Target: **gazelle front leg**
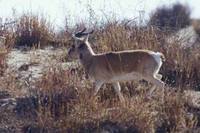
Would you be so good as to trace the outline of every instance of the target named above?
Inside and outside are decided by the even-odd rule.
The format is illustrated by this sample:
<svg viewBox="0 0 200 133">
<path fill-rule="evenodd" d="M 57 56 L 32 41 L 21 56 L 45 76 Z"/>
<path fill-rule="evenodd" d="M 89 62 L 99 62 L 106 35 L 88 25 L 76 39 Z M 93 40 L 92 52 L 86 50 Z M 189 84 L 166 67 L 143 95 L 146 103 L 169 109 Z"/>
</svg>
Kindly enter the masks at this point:
<svg viewBox="0 0 200 133">
<path fill-rule="evenodd" d="M 119 82 L 115 82 L 117 83 L 113 83 L 114 88 L 119 97 L 119 98 L 122 103 L 125 103 L 125 100 L 121 92 L 121 88 Z"/>
<path fill-rule="evenodd" d="M 96 81 L 95 82 L 95 89 L 93 95 L 94 96 L 96 96 L 99 90 L 104 82 L 102 81 L 98 81 L 100 80 Z"/>
</svg>

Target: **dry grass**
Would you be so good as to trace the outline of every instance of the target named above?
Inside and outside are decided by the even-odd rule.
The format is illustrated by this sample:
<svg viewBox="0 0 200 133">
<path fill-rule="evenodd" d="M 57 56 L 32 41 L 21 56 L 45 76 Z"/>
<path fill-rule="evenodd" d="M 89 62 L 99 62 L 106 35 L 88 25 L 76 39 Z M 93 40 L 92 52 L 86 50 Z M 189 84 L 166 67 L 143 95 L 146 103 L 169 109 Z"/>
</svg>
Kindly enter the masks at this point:
<svg viewBox="0 0 200 133">
<path fill-rule="evenodd" d="M 179 3 L 177 3 L 171 6 L 163 6 L 158 8 L 151 14 L 149 22 L 149 25 L 152 25 L 160 28 L 161 29 L 166 30 L 168 29 L 172 31 L 175 31 L 182 28 L 189 26 L 191 23 L 190 18 L 191 10 L 189 6 L 188 5 L 184 5 Z"/>
<path fill-rule="evenodd" d="M 44 18 L 45 17 L 41 15 L 39 16 L 40 15 L 35 16 L 37 15 L 27 14 L 23 14 L 19 19 L 19 21 L 16 26 L 16 40 L 15 44 L 18 46 L 34 46 L 34 45 L 38 46 L 38 45 L 42 47 L 43 46 L 48 44 L 52 39 L 54 34 L 53 30 L 54 30 L 52 25 Z"/>
</svg>

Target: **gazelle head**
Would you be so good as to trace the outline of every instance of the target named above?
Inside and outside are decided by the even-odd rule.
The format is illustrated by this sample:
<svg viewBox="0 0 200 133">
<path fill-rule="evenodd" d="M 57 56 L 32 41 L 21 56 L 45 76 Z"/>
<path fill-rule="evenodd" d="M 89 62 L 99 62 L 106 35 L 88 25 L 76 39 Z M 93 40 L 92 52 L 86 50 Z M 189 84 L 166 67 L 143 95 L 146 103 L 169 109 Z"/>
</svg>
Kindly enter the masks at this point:
<svg viewBox="0 0 200 133">
<path fill-rule="evenodd" d="M 72 35 L 72 36 L 75 40 L 75 43 L 69 48 L 68 52 L 68 56 L 73 59 L 77 59 L 81 57 L 80 56 L 87 54 L 93 54 L 93 52 L 88 42 L 88 39 L 89 35 L 93 33 L 93 30 L 89 32 L 85 32 L 86 28 L 84 28 L 84 29 Z"/>
</svg>

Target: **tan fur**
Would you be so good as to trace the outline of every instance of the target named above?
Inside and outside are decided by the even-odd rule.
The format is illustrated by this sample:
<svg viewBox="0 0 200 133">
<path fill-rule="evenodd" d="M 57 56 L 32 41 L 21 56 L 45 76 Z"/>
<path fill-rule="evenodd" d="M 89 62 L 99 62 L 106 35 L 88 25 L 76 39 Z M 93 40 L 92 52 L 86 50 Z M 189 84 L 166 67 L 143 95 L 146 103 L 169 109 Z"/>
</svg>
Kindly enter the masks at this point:
<svg viewBox="0 0 200 133">
<path fill-rule="evenodd" d="M 90 60 L 91 64 L 86 68 L 89 73 L 88 74 L 92 76 L 92 77 L 97 80 L 106 79 L 108 82 L 114 76 L 119 76 L 117 75 L 125 74 L 133 72 L 136 72 L 142 75 L 146 75 L 148 73 L 153 73 L 155 68 L 156 62 L 152 56 L 151 57 L 150 51 L 146 50 L 134 50 L 130 51 L 114 52 L 94 55 Z"/>
</svg>

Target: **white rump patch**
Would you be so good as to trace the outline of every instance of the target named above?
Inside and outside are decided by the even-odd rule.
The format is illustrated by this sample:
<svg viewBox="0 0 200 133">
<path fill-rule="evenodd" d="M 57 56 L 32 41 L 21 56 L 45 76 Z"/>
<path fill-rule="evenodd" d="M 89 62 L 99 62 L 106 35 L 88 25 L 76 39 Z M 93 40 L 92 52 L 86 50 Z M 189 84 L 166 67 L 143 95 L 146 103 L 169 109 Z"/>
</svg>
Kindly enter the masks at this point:
<svg viewBox="0 0 200 133">
<path fill-rule="evenodd" d="M 160 69 L 162 65 L 162 61 L 161 56 L 162 54 L 159 52 L 153 52 L 151 53 L 155 60 L 158 64 L 158 68 L 156 73 L 158 73 L 158 72 Z"/>
</svg>

